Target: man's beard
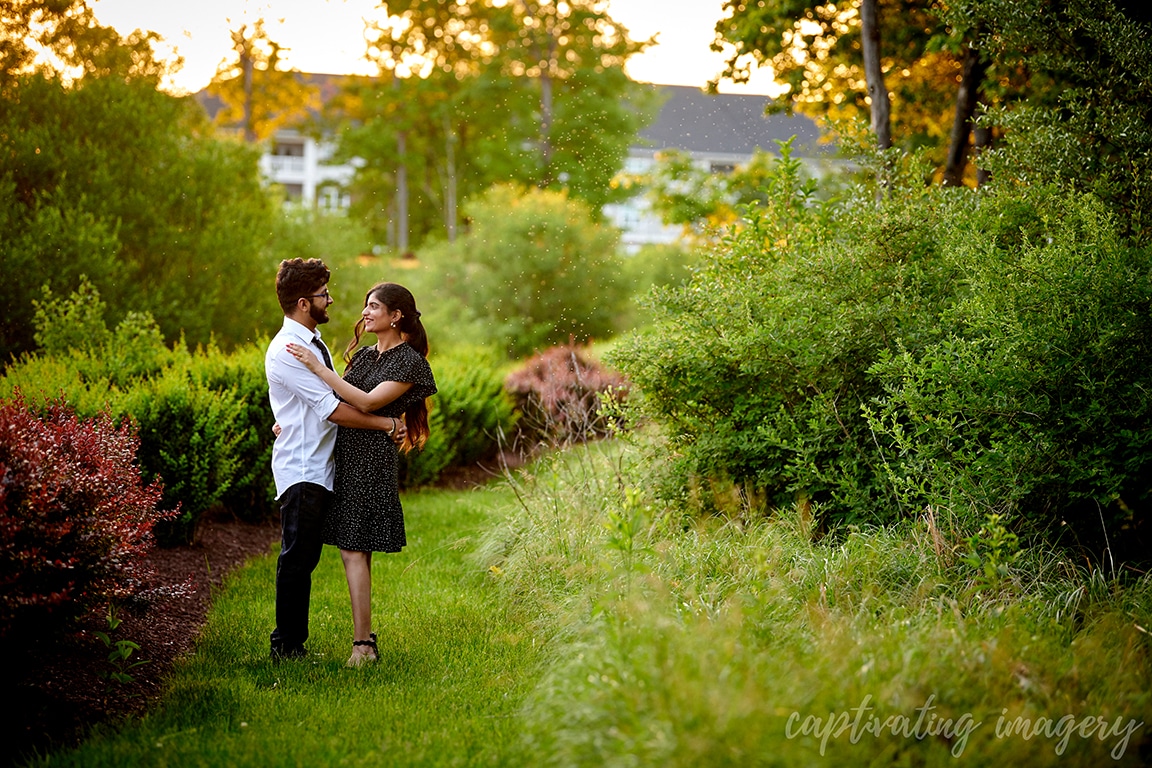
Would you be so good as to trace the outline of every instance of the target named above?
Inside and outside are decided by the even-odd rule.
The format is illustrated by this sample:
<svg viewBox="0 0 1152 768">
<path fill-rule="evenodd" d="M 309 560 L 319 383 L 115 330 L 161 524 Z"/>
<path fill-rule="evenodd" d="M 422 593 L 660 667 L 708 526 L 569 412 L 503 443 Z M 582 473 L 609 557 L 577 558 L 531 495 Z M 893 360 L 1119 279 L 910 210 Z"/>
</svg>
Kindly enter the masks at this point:
<svg viewBox="0 0 1152 768">
<path fill-rule="evenodd" d="M 329 322 L 329 316 L 326 308 L 319 308 L 316 303 L 311 303 L 309 313 L 310 317 L 319 325 Z"/>
</svg>

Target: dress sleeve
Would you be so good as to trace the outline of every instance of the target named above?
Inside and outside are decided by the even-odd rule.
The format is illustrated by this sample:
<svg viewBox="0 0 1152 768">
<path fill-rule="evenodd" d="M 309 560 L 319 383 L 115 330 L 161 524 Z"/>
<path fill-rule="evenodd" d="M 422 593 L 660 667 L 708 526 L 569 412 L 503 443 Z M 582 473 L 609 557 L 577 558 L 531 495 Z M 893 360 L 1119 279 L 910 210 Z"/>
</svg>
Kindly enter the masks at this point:
<svg viewBox="0 0 1152 768">
<path fill-rule="evenodd" d="M 403 370 L 398 380 L 412 383 L 411 391 L 415 397 L 426 398 L 436 393 L 437 389 L 431 368 L 427 360 L 417 352 L 409 347 L 409 354 L 406 355 L 402 366 Z"/>
</svg>

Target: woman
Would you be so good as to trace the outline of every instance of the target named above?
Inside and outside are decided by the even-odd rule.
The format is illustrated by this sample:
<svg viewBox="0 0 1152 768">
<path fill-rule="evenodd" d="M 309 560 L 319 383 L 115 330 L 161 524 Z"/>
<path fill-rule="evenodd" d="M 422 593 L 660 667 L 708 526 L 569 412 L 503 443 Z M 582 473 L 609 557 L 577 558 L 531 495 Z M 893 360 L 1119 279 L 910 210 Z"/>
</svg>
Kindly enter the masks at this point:
<svg viewBox="0 0 1152 768">
<path fill-rule="evenodd" d="M 339 428 L 335 448 L 335 495 L 324 529 L 323 542 L 340 547 L 351 599 L 354 629 L 353 651 L 347 665 L 354 666 L 379 659 L 375 633 L 371 631 L 371 552 L 398 552 L 406 543 L 402 509 L 398 488 L 398 451 L 424 447 L 429 431 L 426 398 L 437 392 L 434 378 L 427 360 L 428 340 L 412 295 L 405 287 L 390 282 L 375 285 L 366 296 L 364 309 L 344 356 L 348 366 L 343 379 L 321 362 L 307 347 L 289 343 L 288 350 L 332 388 L 340 398 L 360 410 L 395 419 L 390 432 Z M 364 333 L 376 334 L 376 345 L 357 348 Z M 403 436 L 399 448 L 392 438 Z"/>
</svg>

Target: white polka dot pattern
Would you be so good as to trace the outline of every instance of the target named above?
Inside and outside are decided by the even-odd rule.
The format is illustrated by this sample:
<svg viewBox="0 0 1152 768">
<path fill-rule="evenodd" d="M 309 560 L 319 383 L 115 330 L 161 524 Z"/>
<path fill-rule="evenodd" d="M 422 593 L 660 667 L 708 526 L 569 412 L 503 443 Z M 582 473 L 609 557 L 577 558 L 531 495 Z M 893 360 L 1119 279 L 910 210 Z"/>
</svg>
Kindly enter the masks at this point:
<svg viewBox="0 0 1152 768">
<path fill-rule="evenodd" d="M 324 543 L 355 551 L 399 552 L 406 543 L 403 514 L 398 489 L 398 450 L 386 432 L 339 427 L 335 449 L 336 474 L 334 499 L 324 529 Z M 356 352 L 349 364 L 344 379 L 366 392 L 385 381 L 412 382 L 413 386 L 399 398 L 375 412 L 379 415 L 399 417 L 412 404 L 435 393 L 436 387 L 431 369 L 426 359 L 405 342 L 382 353 L 377 353 L 374 347 L 364 347 Z"/>
</svg>

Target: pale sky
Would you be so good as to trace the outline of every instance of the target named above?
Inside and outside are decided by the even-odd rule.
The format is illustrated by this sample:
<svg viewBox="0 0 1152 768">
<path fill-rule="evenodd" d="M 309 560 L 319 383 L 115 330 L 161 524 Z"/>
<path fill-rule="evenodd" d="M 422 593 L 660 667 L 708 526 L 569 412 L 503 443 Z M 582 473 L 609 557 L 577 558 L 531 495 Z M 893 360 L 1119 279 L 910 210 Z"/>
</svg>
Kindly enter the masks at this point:
<svg viewBox="0 0 1152 768">
<path fill-rule="evenodd" d="M 341 74 L 374 74 L 374 70 L 364 58 L 364 18 L 376 15 L 377 0 L 96 0 L 90 4 L 100 22 L 126 34 L 138 28 L 156 32 L 185 59 L 184 69 L 175 76 L 173 85 L 176 90 L 196 91 L 206 86 L 221 61 L 230 54 L 229 28 L 262 17 L 269 37 L 289 49 L 285 55 L 287 64 L 302 71 Z M 721 18 L 722 0 L 609 0 L 608 13 L 629 30 L 632 39 L 640 40 L 657 34 L 657 43 L 629 61 L 628 72 L 636 80 L 661 84 L 703 86 L 723 68 L 723 56 L 710 50 L 715 23 Z M 721 92 L 767 94 L 775 93 L 769 74 L 761 71 L 747 86 L 721 85 Z"/>
</svg>

